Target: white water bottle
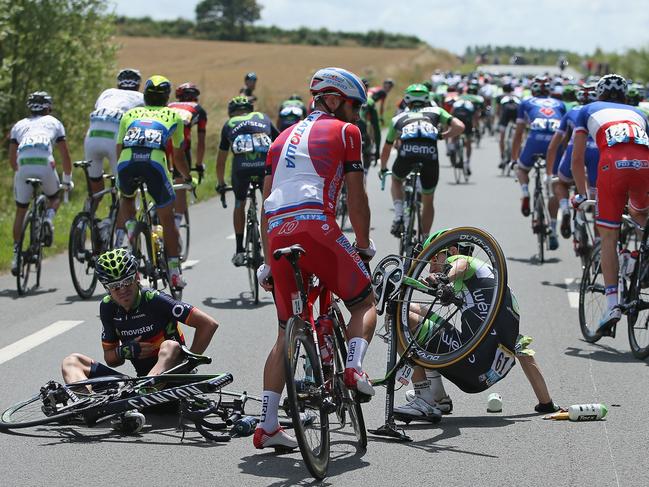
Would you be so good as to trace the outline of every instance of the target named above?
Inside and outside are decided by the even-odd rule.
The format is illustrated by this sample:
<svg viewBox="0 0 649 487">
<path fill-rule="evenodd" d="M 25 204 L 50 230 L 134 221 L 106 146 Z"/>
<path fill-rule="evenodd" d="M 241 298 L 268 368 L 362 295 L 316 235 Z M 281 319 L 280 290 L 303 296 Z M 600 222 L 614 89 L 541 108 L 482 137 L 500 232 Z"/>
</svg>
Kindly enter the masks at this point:
<svg viewBox="0 0 649 487">
<path fill-rule="evenodd" d="M 605 417 L 608 411 L 607 407 L 603 404 L 582 404 L 580 405 L 573 405 L 568 408 L 568 413 L 570 421 L 592 421 L 599 420 Z"/>
</svg>

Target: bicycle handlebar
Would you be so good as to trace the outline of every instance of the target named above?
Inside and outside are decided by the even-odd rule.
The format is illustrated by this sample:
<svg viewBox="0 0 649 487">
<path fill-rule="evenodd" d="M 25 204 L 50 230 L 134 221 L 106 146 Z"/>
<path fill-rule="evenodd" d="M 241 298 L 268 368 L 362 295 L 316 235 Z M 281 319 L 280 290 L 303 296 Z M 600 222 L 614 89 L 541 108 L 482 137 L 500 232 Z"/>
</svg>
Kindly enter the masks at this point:
<svg viewBox="0 0 649 487">
<path fill-rule="evenodd" d="M 382 173 L 381 182 L 381 189 L 382 191 L 386 188 L 385 187 L 387 176 L 392 175 L 392 171 L 387 171 L 384 173 Z"/>
</svg>

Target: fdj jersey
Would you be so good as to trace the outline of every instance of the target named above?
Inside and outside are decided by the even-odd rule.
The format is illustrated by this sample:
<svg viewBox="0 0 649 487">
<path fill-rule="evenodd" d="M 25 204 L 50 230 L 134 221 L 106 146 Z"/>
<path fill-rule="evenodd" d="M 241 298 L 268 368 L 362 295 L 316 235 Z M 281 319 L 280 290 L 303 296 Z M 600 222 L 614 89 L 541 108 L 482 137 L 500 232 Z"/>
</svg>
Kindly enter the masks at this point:
<svg viewBox="0 0 649 487">
<path fill-rule="evenodd" d="M 437 144 L 440 123 L 447 125 L 452 117 L 449 113 L 439 107 L 428 107 L 420 110 L 403 112 L 394 117 L 386 138 L 386 143 L 392 144 L 398 136 L 401 142 L 399 152 L 399 157 L 416 157 L 426 161 L 438 159 Z"/>
<path fill-rule="evenodd" d="M 123 309 L 108 296 L 104 298 L 100 306 L 100 318 L 103 326 L 102 337 L 102 346 L 105 351 L 113 349 L 121 344 L 125 344 L 135 341 L 152 345 L 156 351 L 156 356 L 145 358 L 134 357 L 130 359 L 136 370 L 138 376 L 145 375 L 151 370 L 157 361 L 157 353 L 163 341 L 171 339 L 184 344 L 184 337 L 178 322 L 186 322 L 194 308 L 189 304 L 175 300 L 168 295 L 149 289 L 140 289 L 134 308 L 129 311 Z"/>
<path fill-rule="evenodd" d="M 467 393 L 481 392 L 506 376 L 514 365 L 519 325 L 519 311 L 517 302 L 511 291 L 507 288 L 502 304 L 491 329 L 482 341 L 470 355 L 460 361 L 438 370 L 441 374 Z M 493 291 L 496 287 L 493 271 L 488 265 L 478 259 L 461 256 L 453 256 L 446 259 L 449 266 L 460 260 L 467 260 L 469 264 L 468 270 L 462 274 L 462 279 L 457 279 L 453 282 L 455 293 L 463 298 L 459 330 L 445 322 L 443 318 L 433 313 L 424 320 L 416 336 L 417 341 L 429 351 L 449 351 L 457 348 L 473 336 L 473 331 L 481 325 L 490 311 L 489 306 L 493 298 Z M 439 327 L 444 327 L 443 331 L 439 333 Z"/>
<path fill-rule="evenodd" d="M 524 122 L 528 124 L 530 129 L 530 133 L 529 138 L 549 141 L 555 131 L 559 126 L 562 118 L 566 112 L 566 108 L 562 101 L 551 98 L 544 98 L 532 97 L 523 101 L 519 107 L 517 118 L 517 122 Z"/>
<path fill-rule="evenodd" d="M 268 152 L 272 141 L 277 137 L 278 131 L 272 123 L 267 115 L 259 112 L 252 112 L 245 115 L 232 117 L 224 125 L 221 132 L 221 140 L 219 148 L 224 151 L 232 150 L 234 155 L 233 164 L 233 172 L 245 169 L 256 169 L 263 170 Z"/>
</svg>

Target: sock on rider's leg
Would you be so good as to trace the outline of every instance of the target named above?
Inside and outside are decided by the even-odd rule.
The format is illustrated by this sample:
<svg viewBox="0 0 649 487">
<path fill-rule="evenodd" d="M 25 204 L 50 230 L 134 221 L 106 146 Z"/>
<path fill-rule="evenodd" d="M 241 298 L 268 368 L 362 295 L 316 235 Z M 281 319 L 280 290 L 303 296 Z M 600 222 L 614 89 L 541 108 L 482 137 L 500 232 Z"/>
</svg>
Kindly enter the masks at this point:
<svg viewBox="0 0 649 487">
<path fill-rule="evenodd" d="M 280 427 L 278 417 L 278 410 L 281 396 L 282 395 L 273 391 L 268 391 L 266 390 L 262 392 L 261 400 L 262 398 L 262 412 L 260 416 L 260 421 L 258 426 L 268 433 L 273 433 Z"/>
<path fill-rule="evenodd" d="M 235 234 L 236 246 L 236 253 L 241 253 L 245 252 L 245 250 L 243 245 L 244 233 L 238 234 L 239 233 Z"/>
<path fill-rule="evenodd" d="M 569 200 L 566 198 L 562 198 L 559 203 L 562 213 L 568 213 L 569 211 Z"/>
<path fill-rule="evenodd" d="M 353 368 L 360 372 L 362 369 L 362 362 L 368 347 L 368 342 L 364 339 L 360 337 L 355 337 L 349 340 L 348 349 L 348 353 L 345 368 Z"/>
<path fill-rule="evenodd" d="M 51 222 L 54 218 L 56 214 L 56 210 L 52 208 L 47 208 L 46 212 L 45 213 L 45 219 Z"/>
<path fill-rule="evenodd" d="M 394 200 L 393 202 L 395 215 L 395 219 L 398 219 L 403 218 L 403 200 Z"/>
<path fill-rule="evenodd" d="M 183 216 L 184 215 L 179 214 L 175 214 L 174 217 L 175 223 L 177 228 L 179 228 L 182 222 Z"/>
<path fill-rule="evenodd" d="M 605 291 L 606 298 L 608 309 L 610 309 L 619 304 L 618 297 L 618 288 L 617 284 L 612 286 L 606 286 Z"/>
<path fill-rule="evenodd" d="M 529 197 L 529 188 L 528 184 L 520 184 L 523 197 Z"/>
<path fill-rule="evenodd" d="M 433 392 L 430 386 L 431 385 L 429 380 L 426 380 L 418 382 L 413 382 L 415 396 L 420 398 L 430 404 L 434 402 Z"/>
<path fill-rule="evenodd" d="M 550 229 L 552 234 L 556 234 L 557 220 L 555 219 L 550 219 Z"/>
<path fill-rule="evenodd" d="M 441 374 L 437 371 L 433 370 L 426 370 L 425 372 L 427 379 L 430 383 L 430 389 L 432 397 L 432 400 L 436 402 L 447 396 L 442 380 Z"/>
</svg>

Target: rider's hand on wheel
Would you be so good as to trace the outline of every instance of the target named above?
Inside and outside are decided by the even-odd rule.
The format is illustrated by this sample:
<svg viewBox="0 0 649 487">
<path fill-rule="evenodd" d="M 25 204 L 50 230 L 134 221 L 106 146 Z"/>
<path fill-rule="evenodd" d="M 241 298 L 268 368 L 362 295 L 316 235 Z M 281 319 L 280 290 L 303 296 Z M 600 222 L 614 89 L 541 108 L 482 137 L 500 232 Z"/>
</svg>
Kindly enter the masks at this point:
<svg viewBox="0 0 649 487">
<path fill-rule="evenodd" d="M 584 196 L 580 194 L 575 194 L 577 195 L 573 195 L 570 199 L 570 202 L 573 208 L 577 210 L 580 206 L 587 198 Z"/>
<path fill-rule="evenodd" d="M 374 243 L 372 239 L 369 239 L 369 246 L 366 248 L 359 248 L 355 241 L 354 246 L 359 254 L 361 258 L 364 262 L 368 262 L 375 256 L 376 252 L 376 248 Z"/>
<path fill-rule="evenodd" d="M 204 177 L 205 168 L 204 164 L 197 164 L 196 167 L 196 171 L 198 174 L 198 183 L 199 185 L 202 181 Z"/>
<path fill-rule="evenodd" d="M 264 263 L 265 264 L 260 265 L 256 272 L 257 274 L 258 281 L 263 288 L 267 291 L 272 291 L 273 287 L 271 279 L 271 269 L 269 265 Z"/>
</svg>

